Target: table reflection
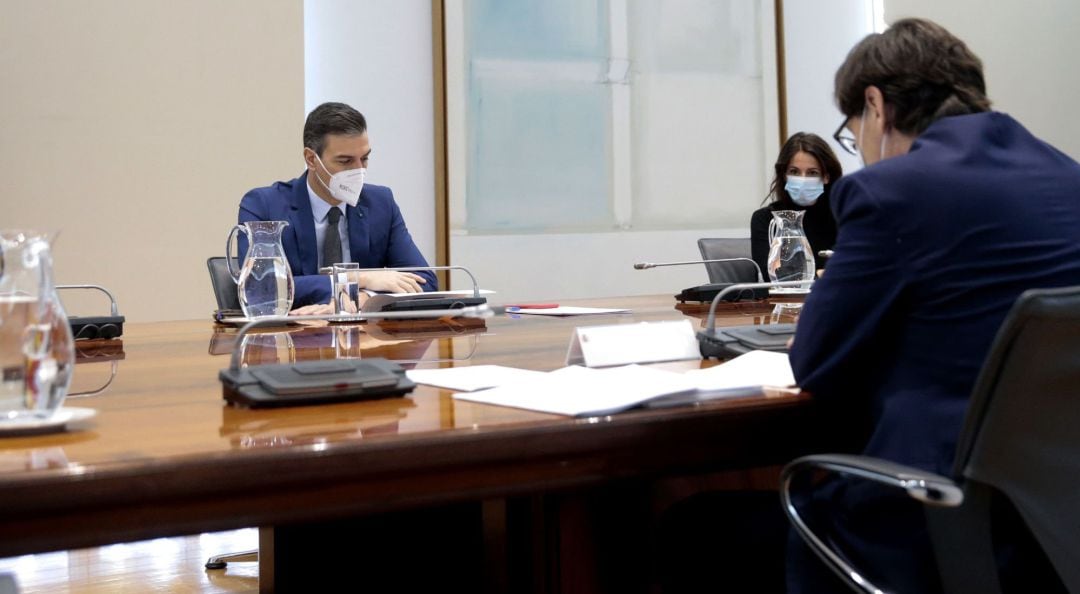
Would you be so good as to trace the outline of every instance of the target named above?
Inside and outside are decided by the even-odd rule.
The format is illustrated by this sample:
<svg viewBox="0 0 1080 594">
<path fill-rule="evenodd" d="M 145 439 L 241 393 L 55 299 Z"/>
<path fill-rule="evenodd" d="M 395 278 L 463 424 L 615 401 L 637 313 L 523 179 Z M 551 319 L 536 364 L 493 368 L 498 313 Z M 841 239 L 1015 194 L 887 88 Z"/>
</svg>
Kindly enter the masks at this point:
<svg viewBox="0 0 1080 594">
<path fill-rule="evenodd" d="M 360 406 L 338 407 L 322 407 L 321 414 L 311 414 L 316 407 L 309 407 L 305 415 L 290 414 L 290 409 L 249 409 L 226 406 L 222 407 L 222 421 L 219 431 L 223 437 L 228 437 L 233 448 L 246 449 L 314 445 L 336 441 L 369 438 L 377 435 L 398 433 L 398 423 L 417 405 L 411 398 L 397 397 L 367 401 Z"/>
<path fill-rule="evenodd" d="M 760 324 L 796 323 L 802 304 L 801 300 L 769 298 L 765 300 L 754 301 L 724 302 L 718 304 L 716 309 L 718 325 L 726 326 Z M 706 328 L 710 303 L 676 303 L 674 308 L 685 315 L 699 320 L 699 327 Z"/>
<path fill-rule="evenodd" d="M 227 355 L 239 348 L 239 362 L 243 366 L 348 358 L 385 358 L 409 368 L 420 362 L 458 361 L 468 359 L 475 353 L 479 338 L 487 329 L 483 320 L 409 320 L 390 323 L 320 325 L 249 331 L 238 343 L 236 330 L 217 327 L 210 338 L 209 352 L 213 355 Z M 469 338 L 468 346 L 462 351 L 451 348 L 452 340 L 428 355 L 436 339 L 455 339 L 462 337 Z"/>
<path fill-rule="evenodd" d="M 94 340 L 83 340 L 75 341 L 75 347 L 76 364 L 91 363 L 96 362 L 116 360 L 123 360 L 125 356 L 123 339 L 114 339 L 108 340 L 96 339 Z"/>
<path fill-rule="evenodd" d="M 125 359 L 124 342 L 120 339 L 114 339 L 108 340 L 97 339 L 75 341 L 76 366 L 67 398 L 78 398 L 98 395 L 104 393 L 114 381 L 118 371 L 118 362 Z M 104 366 L 90 366 L 86 364 L 103 363 L 110 363 L 107 373 Z"/>
<path fill-rule="evenodd" d="M 64 469 L 69 467 L 70 463 L 62 447 L 50 447 L 48 448 L 38 448 L 20 451 L 0 451 L 0 473 L 13 473 L 25 471 L 53 469 Z"/>
</svg>

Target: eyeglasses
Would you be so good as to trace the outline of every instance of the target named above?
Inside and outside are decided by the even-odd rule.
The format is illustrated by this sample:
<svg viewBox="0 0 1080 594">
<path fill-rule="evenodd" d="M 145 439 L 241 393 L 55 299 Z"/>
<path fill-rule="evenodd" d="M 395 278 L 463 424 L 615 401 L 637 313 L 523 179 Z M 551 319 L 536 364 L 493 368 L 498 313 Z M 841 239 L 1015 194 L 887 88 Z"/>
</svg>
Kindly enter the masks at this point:
<svg viewBox="0 0 1080 594">
<path fill-rule="evenodd" d="M 844 120 L 836 131 L 833 136 L 834 140 L 847 152 L 853 155 L 857 156 L 858 152 L 856 140 L 846 129 L 846 126 L 851 118 L 849 117 Z"/>
</svg>

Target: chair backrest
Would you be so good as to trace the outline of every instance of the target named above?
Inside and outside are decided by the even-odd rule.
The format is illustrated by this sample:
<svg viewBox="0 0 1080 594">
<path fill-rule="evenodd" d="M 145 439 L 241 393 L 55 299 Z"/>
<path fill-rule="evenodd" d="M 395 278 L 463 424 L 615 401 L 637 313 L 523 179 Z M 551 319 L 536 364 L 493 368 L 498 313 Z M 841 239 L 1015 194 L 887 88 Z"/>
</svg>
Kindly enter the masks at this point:
<svg viewBox="0 0 1080 594">
<path fill-rule="evenodd" d="M 751 259 L 751 244 L 749 238 L 700 238 L 697 243 L 703 260 L 733 258 L 742 258 Z M 728 283 L 755 282 L 759 281 L 757 266 L 750 261 L 738 261 L 736 262 L 712 263 L 706 265 L 710 283 Z"/>
<path fill-rule="evenodd" d="M 1069 591 L 1080 592 L 1080 287 L 1030 290 L 1021 295 L 1001 327 L 977 381 L 958 446 L 955 473 L 967 493 L 980 496 L 991 490 L 1006 495 Z"/>
<path fill-rule="evenodd" d="M 225 257 L 212 257 L 207 259 L 207 265 L 213 290 L 219 310 L 231 309 L 236 310 L 241 309 L 238 296 L 237 286 L 228 269 Z M 238 269 L 237 259 L 233 259 L 234 268 Z"/>
</svg>

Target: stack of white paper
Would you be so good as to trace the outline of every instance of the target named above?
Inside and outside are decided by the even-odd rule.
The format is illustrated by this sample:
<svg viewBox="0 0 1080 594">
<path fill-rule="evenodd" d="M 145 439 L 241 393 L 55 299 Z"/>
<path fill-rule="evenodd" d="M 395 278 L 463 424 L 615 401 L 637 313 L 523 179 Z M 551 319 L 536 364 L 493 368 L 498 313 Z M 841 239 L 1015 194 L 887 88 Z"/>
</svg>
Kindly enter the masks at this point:
<svg viewBox="0 0 1080 594">
<path fill-rule="evenodd" d="M 541 316 L 574 316 L 604 314 L 628 313 L 632 310 L 623 308 L 604 308 L 590 307 L 568 306 L 556 306 L 558 307 L 542 308 L 538 309 L 507 307 L 507 313 Z"/>
<path fill-rule="evenodd" d="M 724 394 L 734 392 L 745 393 L 748 388 L 777 387 L 788 387 L 796 385 L 787 353 L 756 350 L 744 354 L 719 365 L 706 369 L 687 371 L 685 376 L 692 380 L 700 394 Z"/>
<path fill-rule="evenodd" d="M 695 386 L 695 391 L 691 393 L 658 399 L 647 403 L 647 407 L 654 408 L 674 406 L 726 397 L 749 396 L 763 393 L 764 387 L 793 387 L 795 382 L 787 354 L 775 352 L 756 350 L 744 354 L 714 367 L 689 371 L 682 375 Z"/>
<path fill-rule="evenodd" d="M 642 404 L 654 408 L 674 406 L 724 397 L 760 394 L 763 387 L 791 387 L 795 382 L 787 355 L 783 353 L 753 351 L 711 368 L 680 373 L 655 368 L 630 365 L 602 369 L 571 366 L 548 373 L 491 365 L 408 371 L 407 376 L 415 382 L 466 392 L 454 394 L 455 399 L 575 416 L 596 416 L 616 413 Z"/>
<path fill-rule="evenodd" d="M 551 372 L 533 381 L 509 383 L 496 388 L 473 393 L 455 394 L 454 398 L 464 400 L 573 416 L 594 416 L 610 414 L 625 410 L 657 397 L 692 392 L 695 388 L 682 374 L 635 365 L 598 369 L 573 366 Z"/>
<path fill-rule="evenodd" d="M 435 369 L 406 370 L 406 376 L 414 382 L 457 391 L 470 392 L 516 382 L 520 383 L 546 376 L 546 373 L 542 372 L 495 365 L 478 365 L 471 366 Z"/>
</svg>

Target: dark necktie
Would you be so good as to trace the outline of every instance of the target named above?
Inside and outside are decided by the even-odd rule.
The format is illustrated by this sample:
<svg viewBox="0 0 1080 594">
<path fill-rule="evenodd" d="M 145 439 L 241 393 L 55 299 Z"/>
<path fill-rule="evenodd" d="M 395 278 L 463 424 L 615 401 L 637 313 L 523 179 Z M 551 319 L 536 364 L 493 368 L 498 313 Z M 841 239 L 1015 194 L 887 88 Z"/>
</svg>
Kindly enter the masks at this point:
<svg viewBox="0 0 1080 594">
<path fill-rule="evenodd" d="M 323 266 L 331 266 L 336 263 L 341 263 L 342 259 L 342 248 L 340 236 L 338 228 L 338 224 L 342 214 L 339 208 L 333 207 L 329 210 L 327 219 L 328 223 L 325 233 L 323 251 Z"/>
</svg>

